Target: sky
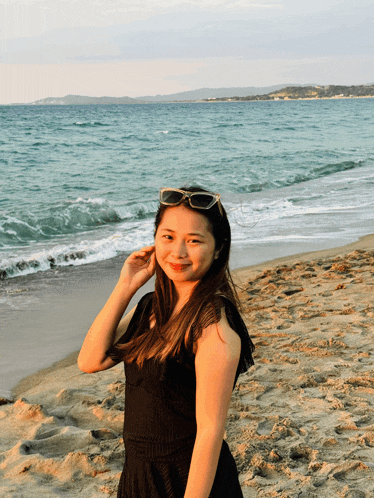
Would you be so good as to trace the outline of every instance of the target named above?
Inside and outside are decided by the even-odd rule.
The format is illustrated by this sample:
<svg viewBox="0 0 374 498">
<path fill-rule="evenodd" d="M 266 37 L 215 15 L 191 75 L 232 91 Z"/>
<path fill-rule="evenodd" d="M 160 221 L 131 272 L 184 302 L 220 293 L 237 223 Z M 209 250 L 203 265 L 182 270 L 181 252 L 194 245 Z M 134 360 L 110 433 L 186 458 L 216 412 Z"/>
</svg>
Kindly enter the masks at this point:
<svg viewBox="0 0 374 498">
<path fill-rule="evenodd" d="M 201 88 L 268 86 L 278 84 L 365 84 L 374 83 L 374 0 L 140 0 L 9 0 L 0 0 L 0 104 L 29 102 L 48 97 L 61 97 L 68 94 L 94 96 L 136 97 L 149 95 L 168 94 Z"/>
</svg>

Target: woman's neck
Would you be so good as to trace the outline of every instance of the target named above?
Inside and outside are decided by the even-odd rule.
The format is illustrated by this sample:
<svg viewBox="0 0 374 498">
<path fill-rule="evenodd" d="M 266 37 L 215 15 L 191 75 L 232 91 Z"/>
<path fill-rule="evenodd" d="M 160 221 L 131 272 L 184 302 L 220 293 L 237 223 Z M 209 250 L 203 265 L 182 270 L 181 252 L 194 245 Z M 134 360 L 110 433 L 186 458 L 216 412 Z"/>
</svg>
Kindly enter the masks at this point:
<svg viewBox="0 0 374 498">
<path fill-rule="evenodd" d="M 176 283 L 174 281 L 174 286 L 177 297 L 176 304 L 173 311 L 172 316 L 176 315 L 183 307 L 189 300 L 192 293 L 198 282 L 190 282 Z"/>
</svg>

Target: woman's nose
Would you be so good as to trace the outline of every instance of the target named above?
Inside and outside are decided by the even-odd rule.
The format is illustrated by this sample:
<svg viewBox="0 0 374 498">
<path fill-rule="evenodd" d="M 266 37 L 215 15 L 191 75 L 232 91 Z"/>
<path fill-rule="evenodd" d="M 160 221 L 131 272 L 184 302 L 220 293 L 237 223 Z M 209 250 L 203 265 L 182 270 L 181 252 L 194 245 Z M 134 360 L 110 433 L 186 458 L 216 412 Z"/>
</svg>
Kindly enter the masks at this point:
<svg viewBox="0 0 374 498">
<path fill-rule="evenodd" d="M 175 243 L 173 245 L 173 256 L 177 258 L 182 258 L 186 257 L 187 253 L 186 246 L 184 242 L 185 241 L 175 241 Z"/>
</svg>

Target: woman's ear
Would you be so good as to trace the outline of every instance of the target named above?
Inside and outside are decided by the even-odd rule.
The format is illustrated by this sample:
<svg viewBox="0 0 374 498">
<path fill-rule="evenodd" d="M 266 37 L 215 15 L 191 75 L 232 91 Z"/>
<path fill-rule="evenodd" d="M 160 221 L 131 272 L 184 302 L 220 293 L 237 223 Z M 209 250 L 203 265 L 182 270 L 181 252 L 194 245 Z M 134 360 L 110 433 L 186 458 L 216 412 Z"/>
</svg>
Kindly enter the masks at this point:
<svg viewBox="0 0 374 498">
<path fill-rule="evenodd" d="M 224 246 L 224 242 L 218 249 L 215 249 L 214 255 L 214 259 L 218 259 L 220 253 Z"/>
</svg>

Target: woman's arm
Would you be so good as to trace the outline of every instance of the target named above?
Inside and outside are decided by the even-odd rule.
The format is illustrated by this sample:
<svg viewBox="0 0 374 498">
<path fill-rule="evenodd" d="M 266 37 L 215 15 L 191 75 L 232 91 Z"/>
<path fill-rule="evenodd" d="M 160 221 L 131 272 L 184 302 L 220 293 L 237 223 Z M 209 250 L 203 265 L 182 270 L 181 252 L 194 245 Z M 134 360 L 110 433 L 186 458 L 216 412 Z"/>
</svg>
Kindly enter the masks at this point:
<svg viewBox="0 0 374 498">
<path fill-rule="evenodd" d="M 120 277 L 111 295 L 103 308 L 98 315 L 87 333 L 78 357 L 78 367 L 83 371 L 87 373 L 91 373 L 107 369 L 112 367 L 116 364 L 111 358 L 107 357 L 105 353 L 126 330 L 134 312 L 135 308 L 121 320 L 124 313 L 131 299 L 137 290 L 149 280 L 155 271 L 155 263 L 154 246 L 149 246 L 131 254 L 126 260 L 121 271 Z"/>
<path fill-rule="evenodd" d="M 223 309 L 220 322 L 207 327 L 198 341 L 195 361 L 196 377 L 196 411 L 197 433 L 191 461 L 187 485 L 184 498 L 208 498 L 211 491 L 215 476 L 223 439 L 227 414 L 240 355 L 241 341 L 237 333 L 230 328 Z"/>
</svg>

